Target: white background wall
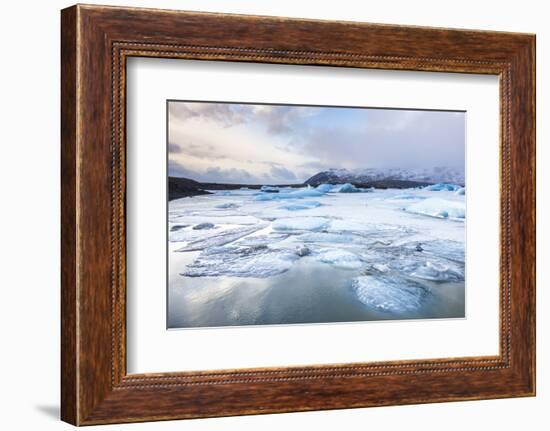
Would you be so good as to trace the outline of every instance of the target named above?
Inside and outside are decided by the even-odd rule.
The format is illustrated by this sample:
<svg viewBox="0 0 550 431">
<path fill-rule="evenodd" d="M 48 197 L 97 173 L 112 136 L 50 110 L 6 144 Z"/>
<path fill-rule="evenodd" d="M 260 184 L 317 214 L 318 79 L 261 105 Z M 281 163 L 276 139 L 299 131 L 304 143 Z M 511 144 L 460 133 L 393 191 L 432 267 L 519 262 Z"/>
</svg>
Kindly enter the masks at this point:
<svg viewBox="0 0 550 431">
<path fill-rule="evenodd" d="M 0 428 L 8 430 L 33 429 L 44 431 L 71 428 L 57 420 L 59 405 L 59 167 L 59 10 L 72 4 L 66 0 L 3 2 L 0 18 L 2 53 L 0 88 L 1 117 L 0 130 L 0 219 L 0 316 L 1 322 L 0 373 Z M 487 427 L 500 430 L 547 429 L 550 419 L 549 295 L 543 291 L 550 281 L 544 263 L 550 260 L 550 232 L 544 220 L 550 217 L 550 195 L 544 188 L 550 181 L 548 142 L 550 109 L 550 39 L 549 14 L 543 1 L 530 0 L 516 1 L 404 1 L 364 2 L 349 0 L 329 1 L 257 0 L 105 1 L 100 3 L 136 6 L 390 23 L 537 33 L 537 44 L 538 236 L 538 397 L 532 398 L 273 415 L 99 427 L 95 429 L 177 430 L 210 430 L 347 429 L 467 430 Z"/>
</svg>

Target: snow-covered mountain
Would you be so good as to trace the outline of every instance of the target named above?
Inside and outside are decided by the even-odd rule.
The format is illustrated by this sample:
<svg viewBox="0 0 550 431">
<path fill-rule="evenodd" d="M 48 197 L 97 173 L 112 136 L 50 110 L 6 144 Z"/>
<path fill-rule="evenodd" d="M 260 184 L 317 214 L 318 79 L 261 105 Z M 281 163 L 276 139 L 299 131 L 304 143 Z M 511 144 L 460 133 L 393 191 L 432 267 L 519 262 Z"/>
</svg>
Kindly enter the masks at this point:
<svg viewBox="0 0 550 431">
<path fill-rule="evenodd" d="M 464 172 L 452 168 L 442 167 L 436 167 L 431 169 L 381 168 L 370 168 L 350 170 L 346 169 L 331 169 L 320 172 L 308 179 L 305 183 L 314 186 L 324 183 L 339 184 L 343 183 L 364 184 L 374 181 L 384 181 L 388 180 L 411 181 L 429 183 L 439 183 L 443 182 L 464 185 Z"/>
</svg>

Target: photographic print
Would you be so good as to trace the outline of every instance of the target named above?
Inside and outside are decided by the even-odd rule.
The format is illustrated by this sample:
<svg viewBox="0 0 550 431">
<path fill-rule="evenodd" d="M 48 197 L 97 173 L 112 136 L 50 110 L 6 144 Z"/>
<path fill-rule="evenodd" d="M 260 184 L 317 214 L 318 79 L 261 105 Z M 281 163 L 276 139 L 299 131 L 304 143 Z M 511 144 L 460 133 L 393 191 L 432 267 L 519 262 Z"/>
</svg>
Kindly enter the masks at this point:
<svg viewBox="0 0 550 431">
<path fill-rule="evenodd" d="M 465 317 L 465 132 L 466 112 L 455 111 L 168 100 L 167 104 L 168 186 L 167 246 L 168 266 L 167 325 L 170 329 L 254 325 L 278 325 Z"/>
</svg>

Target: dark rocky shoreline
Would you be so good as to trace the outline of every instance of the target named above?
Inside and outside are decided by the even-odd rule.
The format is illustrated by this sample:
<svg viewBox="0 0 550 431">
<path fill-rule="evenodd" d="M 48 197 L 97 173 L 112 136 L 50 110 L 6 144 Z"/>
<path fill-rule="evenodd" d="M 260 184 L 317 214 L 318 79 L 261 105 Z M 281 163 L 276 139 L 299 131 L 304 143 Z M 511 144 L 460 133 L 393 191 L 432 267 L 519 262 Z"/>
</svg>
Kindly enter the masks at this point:
<svg viewBox="0 0 550 431">
<path fill-rule="evenodd" d="M 168 177 L 168 201 L 180 198 L 211 194 L 208 190 L 237 190 L 242 188 L 246 188 L 256 190 L 260 190 L 263 185 L 257 184 L 236 184 L 214 183 L 203 183 L 183 177 Z M 434 183 L 429 182 L 389 179 L 377 180 L 359 183 L 351 182 L 351 184 L 358 188 L 367 188 L 386 189 L 390 188 L 401 189 L 421 187 L 427 186 Z M 268 185 L 272 187 L 282 187 L 301 188 L 309 185 L 314 186 L 320 185 L 306 182 L 298 184 Z"/>
</svg>

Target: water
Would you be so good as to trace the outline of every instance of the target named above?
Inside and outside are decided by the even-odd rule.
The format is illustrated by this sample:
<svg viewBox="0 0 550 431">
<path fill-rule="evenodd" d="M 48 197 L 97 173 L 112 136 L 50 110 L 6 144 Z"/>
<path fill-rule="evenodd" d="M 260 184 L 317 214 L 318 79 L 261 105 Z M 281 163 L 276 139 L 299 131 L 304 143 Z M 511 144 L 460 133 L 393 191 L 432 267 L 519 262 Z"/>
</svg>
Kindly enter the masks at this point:
<svg viewBox="0 0 550 431">
<path fill-rule="evenodd" d="M 430 291 L 428 299 L 415 311 L 408 311 L 400 313 L 383 312 L 365 306 L 357 297 L 351 285 L 351 280 L 356 276 L 361 275 L 361 271 L 338 269 L 304 258 L 292 266 L 290 270 L 278 276 L 262 279 L 227 277 L 210 277 L 192 278 L 175 275 L 169 289 L 169 328 L 235 326 L 248 325 L 348 322 L 424 318 L 455 318 L 464 317 L 464 282 L 447 283 L 425 282 Z"/>
<path fill-rule="evenodd" d="M 316 197 L 317 206 L 298 205 L 302 200 L 276 202 L 255 200 L 256 192 L 239 191 L 182 199 L 170 202 L 169 227 L 178 226 L 169 243 L 168 328 L 186 328 L 284 324 L 298 324 L 465 317 L 464 248 L 464 222 L 403 211 L 403 206 L 436 196 L 460 205 L 462 197 L 449 192 L 428 192 L 424 190 L 411 190 L 403 197 L 403 191 L 388 190 L 371 193 L 342 194 L 332 193 Z M 215 229 L 193 230 L 193 226 L 204 222 L 213 223 Z M 419 243 L 424 244 L 419 251 L 415 246 Z"/>
</svg>

